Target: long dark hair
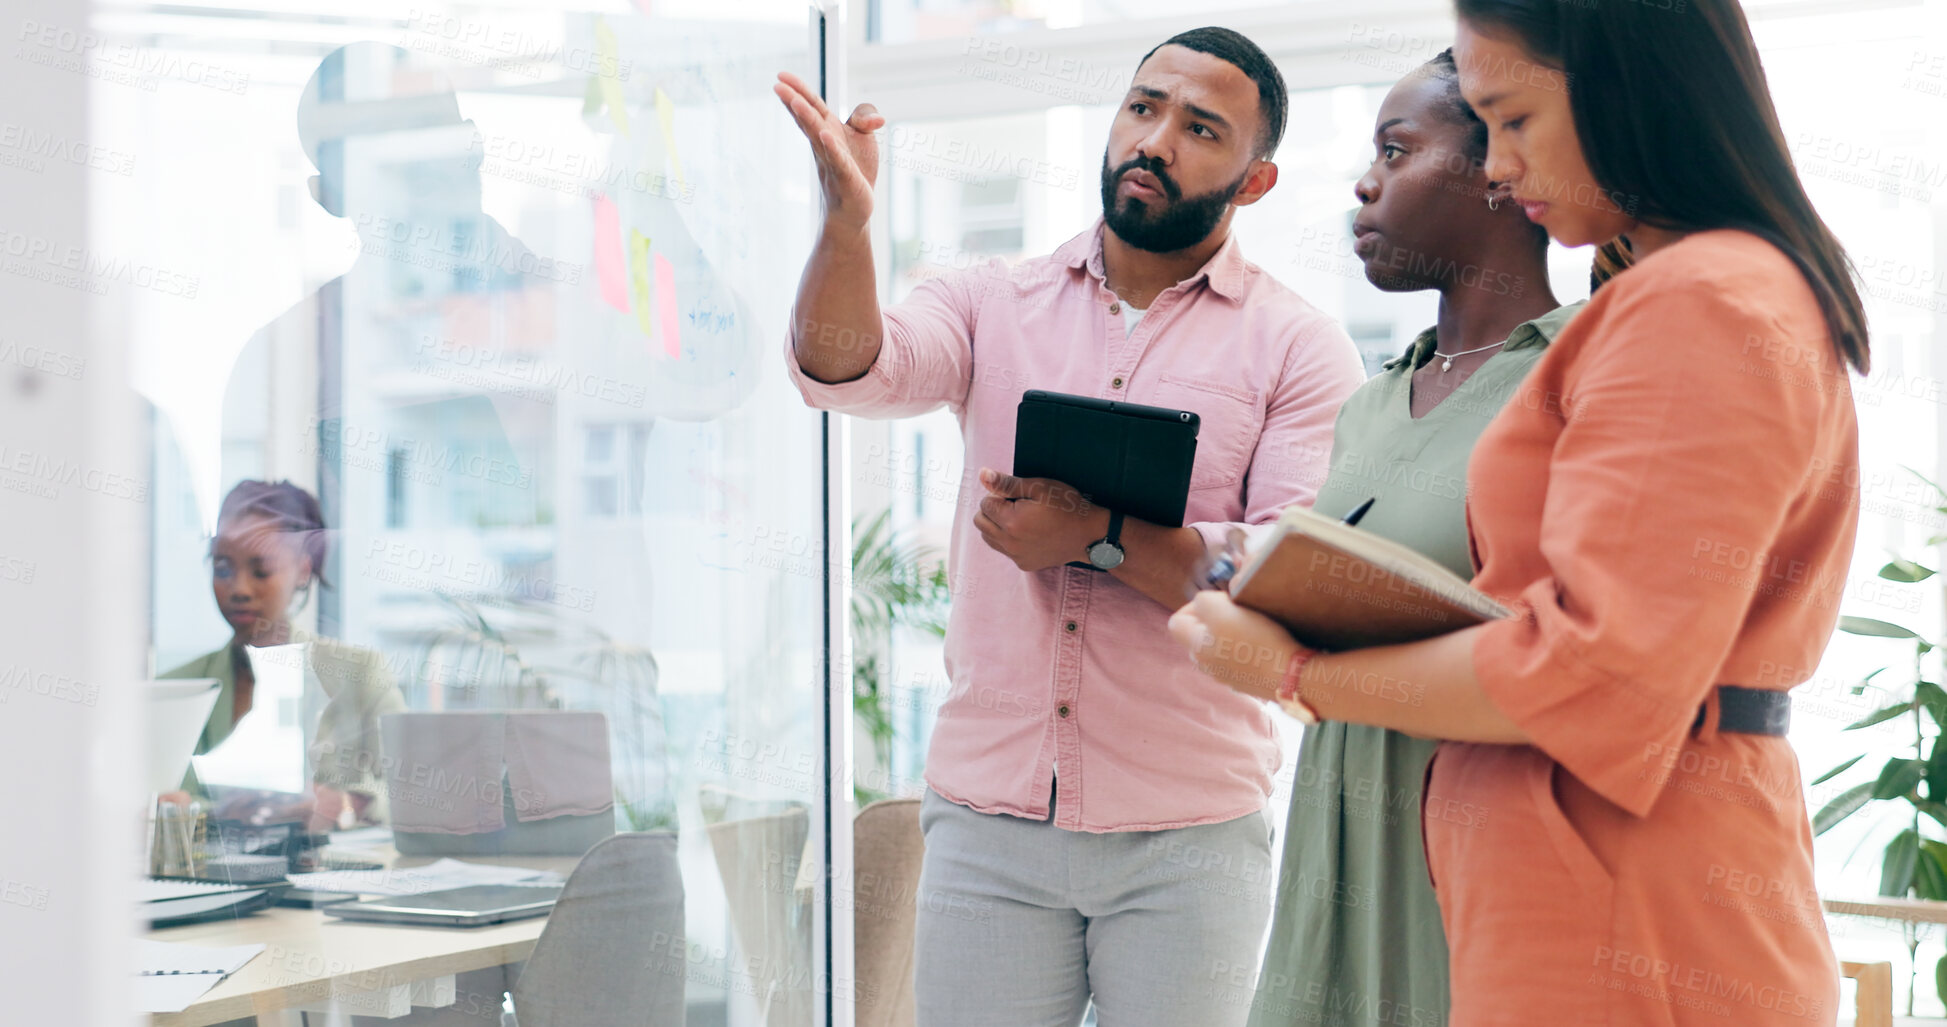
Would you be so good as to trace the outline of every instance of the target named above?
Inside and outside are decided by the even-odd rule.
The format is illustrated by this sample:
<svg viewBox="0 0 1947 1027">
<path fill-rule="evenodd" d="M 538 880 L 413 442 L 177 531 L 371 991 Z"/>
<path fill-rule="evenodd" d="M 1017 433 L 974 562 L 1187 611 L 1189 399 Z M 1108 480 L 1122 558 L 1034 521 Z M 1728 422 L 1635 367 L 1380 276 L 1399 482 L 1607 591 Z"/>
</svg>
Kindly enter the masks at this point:
<svg viewBox="0 0 1947 1027">
<path fill-rule="evenodd" d="M 1863 374 L 1870 368 L 1866 320 L 1849 257 L 1813 206 L 1794 170 L 1752 35 L 1736 0 L 1691 0 L 1673 10 L 1634 2 L 1577 3 L 1560 0 L 1455 0 L 1459 18 L 1485 30 L 1501 29 L 1515 37 L 1533 57 L 1566 73 L 1574 122 L 1588 166 L 1603 189 L 1635 201 L 1634 217 L 1646 224 L 1679 231 L 1738 228 L 1769 240 L 1797 264 L 1817 297 L 1839 356 Z"/>
</svg>

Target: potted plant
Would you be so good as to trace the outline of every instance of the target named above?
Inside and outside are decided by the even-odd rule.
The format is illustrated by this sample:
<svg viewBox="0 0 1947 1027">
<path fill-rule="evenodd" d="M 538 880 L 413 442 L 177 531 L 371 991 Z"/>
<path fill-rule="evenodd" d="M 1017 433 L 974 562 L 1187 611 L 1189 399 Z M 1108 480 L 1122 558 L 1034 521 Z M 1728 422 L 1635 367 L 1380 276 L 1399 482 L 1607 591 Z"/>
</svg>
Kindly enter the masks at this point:
<svg viewBox="0 0 1947 1027">
<path fill-rule="evenodd" d="M 897 729 L 892 716 L 892 697 L 883 676 L 891 660 L 891 644 L 894 628 L 904 624 L 943 638 L 945 632 L 950 593 L 945 567 L 930 547 L 916 544 L 889 528 L 890 510 L 855 520 L 852 559 L 853 583 L 850 616 L 853 644 L 854 711 L 872 744 L 873 769 L 886 769 Z M 887 796 L 883 791 L 855 782 L 854 791 L 861 805 Z"/>
<path fill-rule="evenodd" d="M 485 604 L 528 616 L 544 638 L 559 639 L 579 630 L 584 637 L 571 644 L 572 664 L 563 668 L 528 662 L 511 636 L 488 617 L 480 603 L 438 594 L 452 616 L 452 623 L 430 634 L 420 645 L 410 700 L 413 708 L 560 708 L 567 700 L 559 686 L 576 683 L 589 685 L 589 700 L 608 715 L 614 745 L 616 809 L 621 828 L 632 831 L 677 829 L 676 785 L 659 685 L 659 667 L 653 653 L 645 647 L 619 642 L 591 625 L 570 621 L 551 605 L 536 600 L 507 597 Z M 436 694 L 441 702 L 435 707 L 429 702 Z"/>
<path fill-rule="evenodd" d="M 1911 642 L 1912 664 L 1902 669 L 1905 681 L 1894 686 L 1875 681 L 1892 668 L 1878 667 L 1851 688 L 1856 696 L 1872 688 L 1886 694 L 1886 705 L 1842 729 L 1858 730 L 1909 717 L 1912 729 L 1912 746 L 1887 758 L 1867 779 L 1853 785 L 1819 809 L 1813 820 L 1814 834 L 1822 834 L 1870 804 L 1887 803 L 1903 825 L 1881 854 L 1880 896 L 1947 901 L 1947 841 L 1931 836 L 1922 828 L 1947 829 L 1947 690 L 1927 673 L 1928 658 L 1938 647 L 1914 629 L 1880 620 L 1841 616 L 1839 630 L 1856 635 Z M 1879 578 L 1914 585 L 1933 576 L 1936 571 L 1911 560 L 1895 558 L 1878 570 Z M 1918 976 L 1915 963 L 1922 925 L 1907 921 L 1903 925 L 1912 976 Z M 1847 773 L 1872 753 L 1862 753 L 1837 765 L 1810 782 L 1815 786 Z M 1947 997 L 1947 960 L 1945 956 L 1934 968 L 1939 994 Z M 1915 472 L 1943 502 L 1934 509 L 1947 515 L 1947 490 Z M 1913 1016 L 1915 996 L 1910 982 L 1907 1016 Z M 1947 541 L 1947 534 L 1929 538 L 1928 547 Z"/>
</svg>

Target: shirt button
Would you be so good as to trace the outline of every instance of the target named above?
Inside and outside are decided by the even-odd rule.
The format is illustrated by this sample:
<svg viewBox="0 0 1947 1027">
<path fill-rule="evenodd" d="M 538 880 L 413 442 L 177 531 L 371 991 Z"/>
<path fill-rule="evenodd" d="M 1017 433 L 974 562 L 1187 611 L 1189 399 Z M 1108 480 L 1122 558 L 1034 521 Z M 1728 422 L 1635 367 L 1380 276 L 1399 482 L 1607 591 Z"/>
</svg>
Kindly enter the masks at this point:
<svg viewBox="0 0 1947 1027">
<path fill-rule="evenodd" d="M 1063 718 L 1067 718 L 1070 713 L 1070 708 L 1067 704 L 1063 704 L 1058 707 L 1058 715 Z"/>
<path fill-rule="evenodd" d="M 1119 302 L 1112 302 L 1109 308 L 1109 312 L 1112 314 L 1119 314 L 1121 309 Z"/>
<path fill-rule="evenodd" d="M 1065 623 L 1065 630 L 1071 633 L 1078 631 L 1078 624 L 1074 621 L 1069 621 Z"/>
<path fill-rule="evenodd" d="M 1111 385 L 1112 389 L 1121 389 L 1124 383 L 1124 379 L 1121 377 L 1116 377 L 1112 379 Z"/>
</svg>

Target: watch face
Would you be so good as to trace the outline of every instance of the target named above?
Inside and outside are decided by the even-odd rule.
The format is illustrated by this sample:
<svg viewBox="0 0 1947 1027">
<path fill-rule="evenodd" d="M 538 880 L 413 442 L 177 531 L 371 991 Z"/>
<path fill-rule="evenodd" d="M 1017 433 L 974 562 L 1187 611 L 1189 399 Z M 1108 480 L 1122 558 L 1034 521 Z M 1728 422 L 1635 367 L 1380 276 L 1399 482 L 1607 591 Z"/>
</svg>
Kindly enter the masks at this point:
<svg viewBox="0 0 1947 1027">
<path fill-rule="evenodd" d="M 1099 569 L 1108 570 L 1118 566 L 1123 561 L 1125 554 L 1121 547 L 1104 540 L 1092 545 L 1089 550 L 1090 563 Z"/>
</svg>

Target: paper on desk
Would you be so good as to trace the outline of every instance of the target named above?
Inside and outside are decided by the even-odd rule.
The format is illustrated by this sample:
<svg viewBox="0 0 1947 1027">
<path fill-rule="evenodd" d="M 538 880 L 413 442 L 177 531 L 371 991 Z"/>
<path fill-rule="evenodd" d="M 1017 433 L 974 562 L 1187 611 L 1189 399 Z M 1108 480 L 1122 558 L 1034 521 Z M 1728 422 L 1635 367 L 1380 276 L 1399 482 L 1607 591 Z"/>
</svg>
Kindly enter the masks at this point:
<svg viewBox="0 0 1947 1027">
<path fill-rule="evenodd" d="M 444 858 L 426 866 L 377 870 L 345 870 L 292 874 L 288 878 L 295 887 L 315 890 L 385 896 L 400 896 L 484 884 L 507 884 L 559 879 L 559 874 L 528 868 L 469 863 L 449 858 Z"/>
<path fill-rule="evenodd" d="M 224 978 L 222 974 L 186 974 L 165 976 L 140 976 L 135 978 L 133 989 L 134 1011 L 144 1013 L 180 1013 L 199 999 Z"/>
<path fill-rule="evenodd" d="M 262 943 L 223 947 L 200 946 L 143 939 L 137 942 L 134 991 L 136 1012 L 181 1012 L 230 974 L 238 970 L 267 947 Z"/>
<path fill-rule="evenodd" d="M 203 946 L 142 939 L 138 941 L 136 973 L 149 975 L 180 974 L 233 973 L 266 948 L 265 944 L 248 944 L 224 947 Z"/>
</svg>

